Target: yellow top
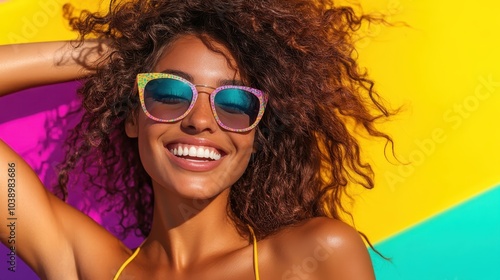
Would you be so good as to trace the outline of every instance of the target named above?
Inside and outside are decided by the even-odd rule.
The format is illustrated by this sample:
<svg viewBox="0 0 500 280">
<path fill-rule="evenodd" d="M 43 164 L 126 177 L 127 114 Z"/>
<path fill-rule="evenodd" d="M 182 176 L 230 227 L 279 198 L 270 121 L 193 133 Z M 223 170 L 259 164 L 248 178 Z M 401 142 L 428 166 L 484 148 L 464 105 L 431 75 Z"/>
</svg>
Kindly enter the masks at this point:
<svg viewBox="0 0 500 280">
<path fill-rule="evenodd" d="M 257 242 L 253 229 L 249 226 L 249 229 L 252 236 L 253 242 L 253 262 L 254 266 L 255 278 L 256 280 L 260 280 L 258 265 L 257 243 Z M 140 251 L 142 245 L 141 244 L 134 252 L 121 266 L 114 277 L 113 280 L 118 280 L 121 274 L 130 262 L 131 263 L 138 254 Z"/>
</svg>

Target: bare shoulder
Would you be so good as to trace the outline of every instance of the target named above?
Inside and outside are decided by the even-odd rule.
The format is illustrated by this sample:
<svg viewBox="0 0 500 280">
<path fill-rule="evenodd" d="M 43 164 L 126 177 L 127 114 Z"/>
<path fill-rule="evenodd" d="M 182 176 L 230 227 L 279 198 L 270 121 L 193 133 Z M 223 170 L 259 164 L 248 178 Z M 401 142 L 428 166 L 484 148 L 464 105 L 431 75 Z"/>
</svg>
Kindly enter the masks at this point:
<svg viewBox="0 0 500 280">
<path fill-rule="evenodd" d="M 375 279 L 371 261 L 365 245 L 360 235 L 355 229 L 341 221 L 324 217 L 319 217 L 308 220 L 296 226 L 284 230 L 273 237 L 273 243 L 270 255 L 276 260 L 286 264 L 282 269 L 280 279 L 298 280 L 299 279 L 327 279 L 346 280 L 350 279 L 363 280 L 368 280 Z"/>
</svg>

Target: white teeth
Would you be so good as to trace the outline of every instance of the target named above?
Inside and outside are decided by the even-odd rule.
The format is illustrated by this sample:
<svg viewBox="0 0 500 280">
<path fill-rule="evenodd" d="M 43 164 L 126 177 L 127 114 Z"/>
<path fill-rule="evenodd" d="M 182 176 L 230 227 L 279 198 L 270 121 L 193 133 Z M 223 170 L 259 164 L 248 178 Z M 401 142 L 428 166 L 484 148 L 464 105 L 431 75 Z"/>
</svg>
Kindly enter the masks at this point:
<svg viewBox="0 0 500 280">
<path fill-rule="evenodd" d="M 204 158 L 204 149 L 200 147 L 197 149 L 196 157 Z"/>
<path fill-rule="evenodd" d="M 198 156 L 197 155 L 197 149 L 195 147 L 191 147 L 189 150 L 189 156 L 194 157 Z"/>
<path fill-rule="evenodd" d="M 176 156 L 187 156 L 201 158 L 207 159 L 218 160 L 222 157 L 221 156 L 218 152 L 213 150 L 213 149 L 201 147 L 190 146 L 189 148 L 186 146 L 182 147 L 181 145 L 170 150 L 170 152 Z"/>
</svg>

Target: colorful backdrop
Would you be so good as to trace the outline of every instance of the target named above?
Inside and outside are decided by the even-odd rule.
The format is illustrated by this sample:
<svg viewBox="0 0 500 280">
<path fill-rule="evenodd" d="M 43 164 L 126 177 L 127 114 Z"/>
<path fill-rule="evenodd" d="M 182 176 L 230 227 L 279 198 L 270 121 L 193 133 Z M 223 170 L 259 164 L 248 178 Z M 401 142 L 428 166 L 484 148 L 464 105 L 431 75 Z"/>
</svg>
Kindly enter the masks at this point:
<svg viewBox="0 0 500 280">
<path fill-rule="evenodd" d="M 498 14 L 500 4 L 494 1 L 480 0 L 474 2 L 395 0 L 365 1 L 361 3 L 365 12 L 383 13 L 394 26 L 372 25 L 361 28 L 358 44 L 360 61 L 376 82 L 376 89 L 393 108 L 401 107 L 401 112 L 381 125 L 394 139 L 398 161 L 390 156 L 386 159 L 383 154 L 383 142 L 365 141 L 365 155 L 373 164 L 377 175 L 375 189 L 368 191 L 356 189 L 353 209 L 357 228 L 367 234 L 378 250 L 393 260 L 387 261 L 372 253 L 377 279 L 426 279 L 453 280 L 500 279 L 500 138 L 498 109 L 500 105 L 500 22 Z M 54 167 L 61 157 L 60 144 L 66 132 L 78 118 L 66 115 L 77 105 L 74 92 L 79 83 L 73 82 L 26 90 L 0 99 L 0 137 L 8 143 L 28 161 L 47 185 L 54 182 Z M 74 34 L 67 30 L 61 11 L 62 0 L 0 0 L 0 44 L 20 43 L 74 38 Z M 19 266 L 16 273 L 8 272 L 6 261 L 0 261 L 0 279 L 38 279 L 24 266 Z M 99 215 L 99 206 L 92 206 L 88 210 L 93 218 L 104 224 L 113 225 L 112 217 Z M 81 201 L 76 191 L 69 199 L 76 206 L 88 205 L 88 201 Z M 80 7 L 97 8 L 97 1 L 71 2 Z M 129 246 L 136 245 L 137 239 L 127 239 Z M 2 246 L 0 256 L 5 256 L 6 252 Z"/>
</svg>

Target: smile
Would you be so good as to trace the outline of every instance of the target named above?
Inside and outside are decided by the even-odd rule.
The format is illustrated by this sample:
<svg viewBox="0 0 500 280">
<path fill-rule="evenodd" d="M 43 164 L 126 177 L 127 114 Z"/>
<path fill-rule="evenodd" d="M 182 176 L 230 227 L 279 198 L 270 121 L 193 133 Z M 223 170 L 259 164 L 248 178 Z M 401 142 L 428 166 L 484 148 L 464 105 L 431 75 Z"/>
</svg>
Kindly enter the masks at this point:
<svg viewBox="0 0 500 280">
<path fill-rule="evenodd" d="M 178 157 L 182 157 L 184 158 L 188 157 L 190 159 L 207 159 L 216 161 L 221 159 L 221 153 L 217 149 L 209 147 L 189 145 L 185 144 L 176 144 L 168 146 L 168 150 L 174 155 Z"/>
</svg>

